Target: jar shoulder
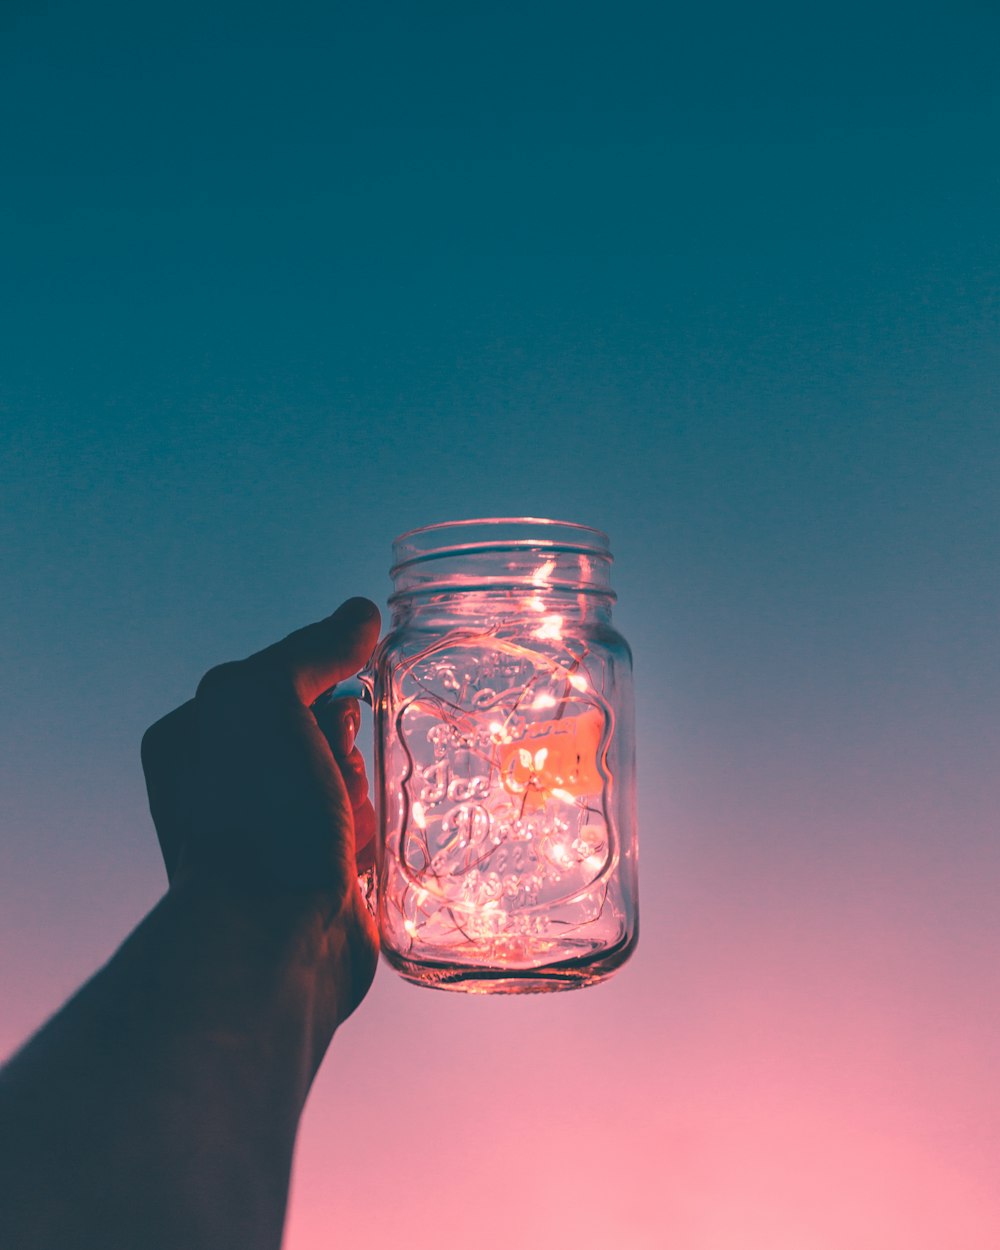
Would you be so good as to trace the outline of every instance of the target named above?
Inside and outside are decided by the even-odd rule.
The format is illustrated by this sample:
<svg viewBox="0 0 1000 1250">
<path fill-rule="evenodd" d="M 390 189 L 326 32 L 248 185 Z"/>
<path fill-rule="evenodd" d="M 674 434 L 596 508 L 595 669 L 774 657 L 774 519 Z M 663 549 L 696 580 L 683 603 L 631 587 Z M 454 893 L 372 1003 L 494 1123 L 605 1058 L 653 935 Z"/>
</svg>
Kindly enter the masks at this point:
<svg viewBox="0 0 1000 1250">
<path fill-rule="evenodd" d="M 435 623 L 403 622 L 392 627 L 381 639 L 372 658 L 372 665 L 391 663 L 402 657 L 410 658 L 422 651 L 474 645 L 488 650 L 493 642 L 500 643 L 523 636 L 531 639 L 531 623 L 512 622 L 499 628 L 478 628 L 464 625 L 443 627 Z M 579 650 L 576 644 L 582 644 L 589 653 L 597 653 L 616 663 L 624 663 L 631 669 L 633 660 L 631 648 L 625 637 L 607 620 L 595 619 L 575 621 L 562 627 L 562 636 L 573 651 Z"/>
<path fill-rule="evenodd" d="M 633 660 L 632 650 L 626 638 L 608 622 L 595 622 L 592 630 L 588 632 L 587 636 L 593 647 L 601 649 L 616 658 L 624 659 L 631 668 Z"/>
</svg>

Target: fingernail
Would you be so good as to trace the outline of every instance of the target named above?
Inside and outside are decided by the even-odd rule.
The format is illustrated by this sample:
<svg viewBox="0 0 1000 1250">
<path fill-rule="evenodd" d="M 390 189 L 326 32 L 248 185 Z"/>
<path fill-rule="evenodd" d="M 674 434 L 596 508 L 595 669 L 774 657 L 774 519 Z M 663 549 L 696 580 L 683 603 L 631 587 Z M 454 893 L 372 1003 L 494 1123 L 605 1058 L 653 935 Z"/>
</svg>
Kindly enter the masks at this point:
<svg viewBox="0 0 1000 1250">
<path fill-rule="evenodd" d="M 360 724 L 360 713 L 354 700 L 347 697 L 328 699 L 321 723 L 331 748 L 337 756 L 346 757 L 353 749 Z"/>
</svg>

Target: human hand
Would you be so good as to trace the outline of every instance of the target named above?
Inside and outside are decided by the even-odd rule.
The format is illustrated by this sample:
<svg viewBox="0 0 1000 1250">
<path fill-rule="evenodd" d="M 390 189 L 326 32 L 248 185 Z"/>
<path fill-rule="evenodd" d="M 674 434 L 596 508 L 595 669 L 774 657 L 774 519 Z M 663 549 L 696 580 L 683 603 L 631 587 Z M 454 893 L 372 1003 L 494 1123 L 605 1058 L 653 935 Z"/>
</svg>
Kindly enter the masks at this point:
<svg viewBox="0 0 1000 1250">
<path fill-rule="evenodd" d="M 361 897 L 356 877 L 372 862 L 375 821 L 363 760 L 353 741 L 361 718 L 357 700 L 334 700 L 312 710 L 310 706 L 329 687 L 358 671 L 369 658 L 379 634 L 379 612 L 369 600 L 354 598 L 342 605 L 331 617 L 300 630 L 247 659 L 218 666 L 205 674 L 194 698 L 152 725 L 143 738 L 142 755 L 150 806 L 172 890 L 191 888 L 248 899 L 262 926 L 276 915 L 325 947 L 338 972 L 337 1017 L 342 1020 L 362 998 L 373 978 L 378 946 L 377 930 Z"/>
<path fill-rule="evenodd" d="M 354 700 L 336 700 L 310 710 L 318 695 L 365 664 L 379 635 L 379 612 L 365 599 L 351 599 L 328 619 L 302 629 L 250 658 L 210 670 L 193 698 L 148 729 L 141 747 L 150 801 L 171 887 L 112 957 L 0 1071 L 0 1243 L 26 1250 L 102 1246 L 275 1250 L 280 1242 L 295 1135 L 308 1090 L 337 1025 L 357 1006 L 374 978 L 379 936 L 358 887 L 358 844 L 363 865 L 370 861 L 374 819 L 363 764 L 353 742 L 360 711 Z"/>
</svg>

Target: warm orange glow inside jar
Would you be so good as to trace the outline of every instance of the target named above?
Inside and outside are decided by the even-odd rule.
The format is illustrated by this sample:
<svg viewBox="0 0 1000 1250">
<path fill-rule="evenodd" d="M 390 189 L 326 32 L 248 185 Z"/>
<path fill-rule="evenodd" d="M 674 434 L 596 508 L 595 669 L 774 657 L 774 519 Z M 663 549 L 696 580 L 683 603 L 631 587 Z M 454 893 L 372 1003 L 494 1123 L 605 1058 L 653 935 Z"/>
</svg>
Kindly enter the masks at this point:
<svg viewBox="0 0 1000 1250">
<path fill-rule="evenodd" d="M 611 624 L 610 553 L 605 535 L 586 527 L 535 519 L 454 522 L 411 532 L 396 540 L 392 627 L 373 658 L 377 786 L 379 801 L 378 916 L 384 954 L 404 977 L 421 985 L 481 992 L 524 992 L 569 988 L 604 980 L 629 957 L 637 935 L 636 854 L 631 655 Z"/>
</svg>

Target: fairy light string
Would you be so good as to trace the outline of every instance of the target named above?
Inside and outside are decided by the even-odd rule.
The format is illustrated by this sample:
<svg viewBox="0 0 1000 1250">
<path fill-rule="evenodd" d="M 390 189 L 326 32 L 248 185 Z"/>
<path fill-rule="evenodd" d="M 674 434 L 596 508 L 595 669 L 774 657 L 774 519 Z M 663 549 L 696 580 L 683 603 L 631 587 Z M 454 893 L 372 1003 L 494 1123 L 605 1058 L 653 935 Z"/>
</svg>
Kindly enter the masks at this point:
<svg viewBox="0 0 1000 1250">
<path fill-rule="evenodd" d="M 614 713 L 588 666 L 588 645 L 564 636 L 565 619 L 544 594 L 555 562 L 547 560 L 532 575 L 532 592 L 521 601 L 529 611 L 498 620 L 486 629 L 455 628 L 397 664 L 391 696 L 393 737 L 403 758 L 400 813 L 389 860 L 402 875 L 404 889 L 391 892 L 400 925 L 415 949 L 473 953 L 499 963 L 550 960 L 554 946 L 602 921 L 617 853 L 610 801 L 612 782 L 606 757 L 614 726 Z"/>
</svg>

